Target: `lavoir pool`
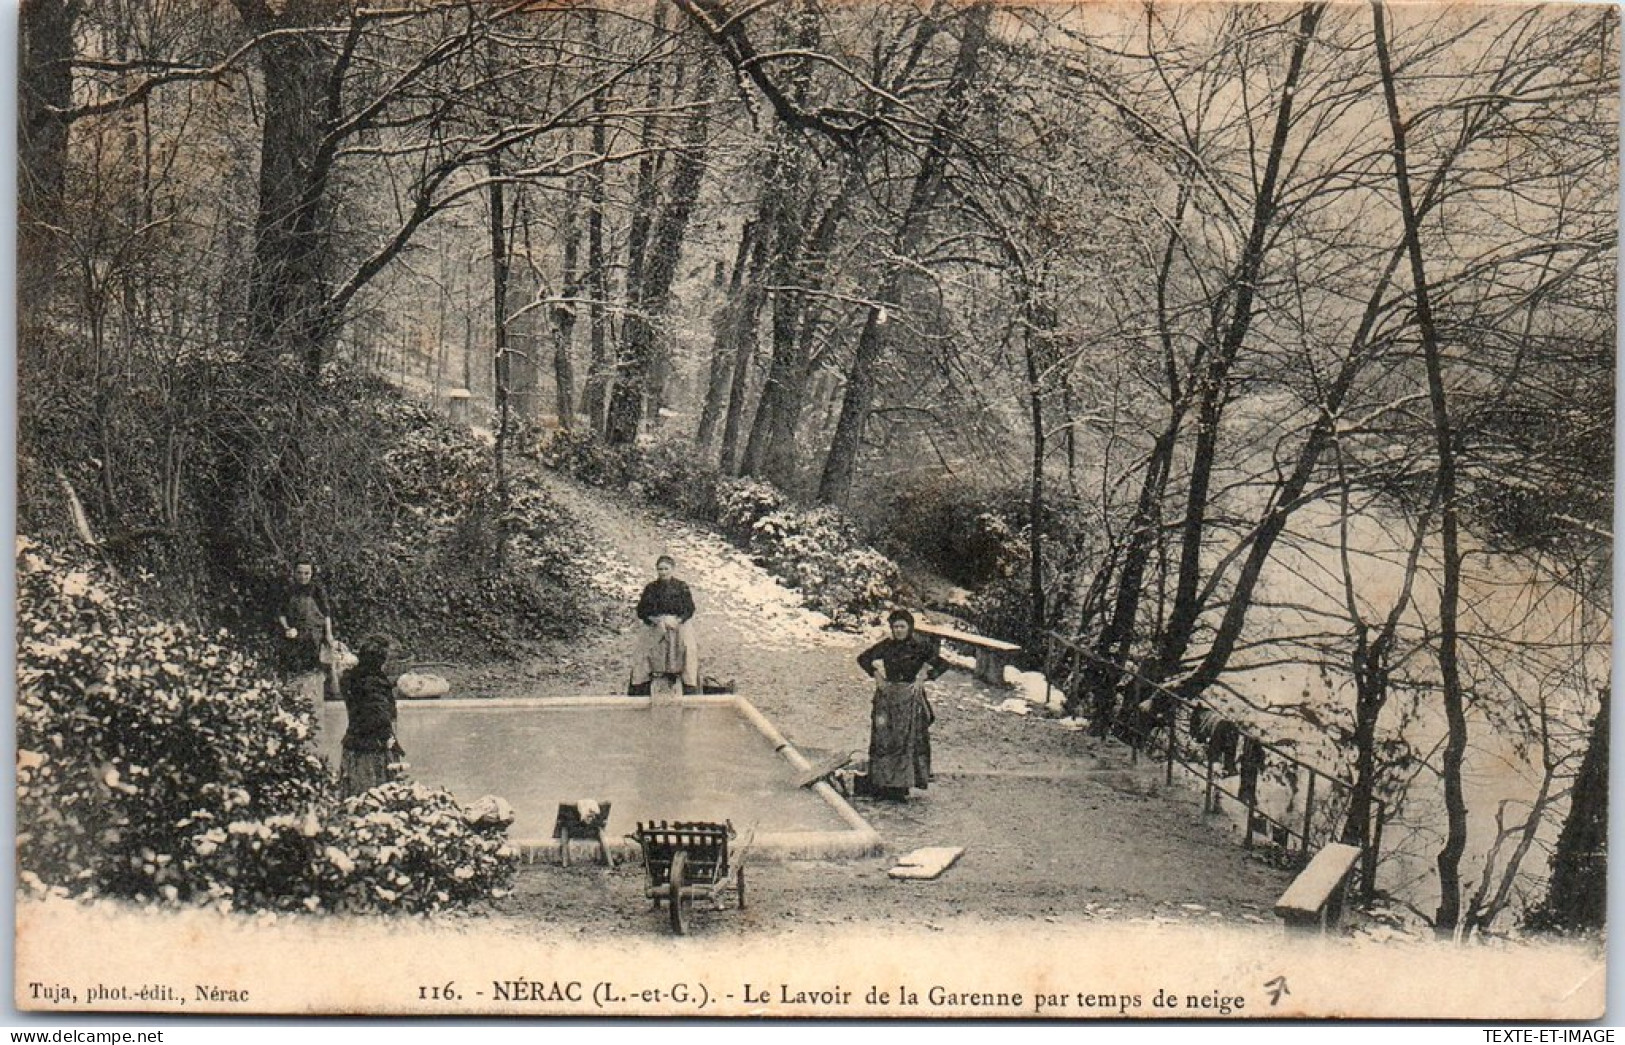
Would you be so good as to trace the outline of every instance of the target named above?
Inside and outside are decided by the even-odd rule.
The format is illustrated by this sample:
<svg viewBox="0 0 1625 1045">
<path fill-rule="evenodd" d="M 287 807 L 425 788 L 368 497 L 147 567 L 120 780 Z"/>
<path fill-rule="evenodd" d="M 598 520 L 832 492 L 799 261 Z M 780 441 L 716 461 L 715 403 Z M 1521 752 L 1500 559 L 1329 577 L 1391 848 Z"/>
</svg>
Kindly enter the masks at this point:
<svg viewBox="0 0 1625 1045">
<path fill-rule="evenodd" d="M 751 833 L 753 854 L 819 858 L 871 855 L 880 849 L 880 837 L 826 782 L 802 789 L 796 783 L 809 764 L 746 699 L 736 696 L 698 696 L 669 700 L 628 697 L 399 701 L 398 732 L 412 780 L 445 789 L 465 803 L 492 794 L 507 800 L 516 812 L 510 838 L 530 857 L 555 851 L 553 828 L 559 805 L 586 799 L 612 805 L 607 835 L 618 844 L 641 820 L 730 821 L 741 834 Z M 320 749 L 336 769 L 346 717 L 342 703 L 323 704 Z"/>
</svg>

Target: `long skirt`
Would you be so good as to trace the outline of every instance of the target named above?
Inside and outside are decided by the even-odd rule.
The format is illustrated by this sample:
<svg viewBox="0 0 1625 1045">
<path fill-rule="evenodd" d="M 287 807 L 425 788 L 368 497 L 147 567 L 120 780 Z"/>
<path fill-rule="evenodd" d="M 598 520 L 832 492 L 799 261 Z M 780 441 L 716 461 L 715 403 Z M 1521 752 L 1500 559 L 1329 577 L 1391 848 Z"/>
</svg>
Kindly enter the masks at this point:
<svg viewBox="0 0 1625 1045">
<path fill-rule="evenodd" d="M 325 666 L 321 662 L 320 655 L 323 642 L 322 631 L 308 632 L 301 630 L 295 639 L 282 639 L 281 643 L 282 661 L 284 669 L 290 673 L 305 673 L 323 670 Z"/>
<path fill-rule="evenodd" d="M 393 760 L 389 752 L 362 752 L 343 749 L 339 775 L 340 794 L 344 797 L 355 796 L 395 778 L 389 767 Z"/>
<path fill-rule="evenodd" d="M 873 696 L 868 774 L 869 782 L 875 788 L 927 788 L 931 775 L 931 756 L 929 732 L 932 716 L 923 685 L 885 682 L 877 685 Z"/>
<path fill-rule="evenodd" d="M 654 676 L 679 676 L 684 686 L 697 692 L 700 684 L 699 655 L 691 620 L 678 622 L 675 617 L 659 617 L 639 630 L 633 655 L 629 682 L 635 686 L 648 684 Z"/>
</svg>

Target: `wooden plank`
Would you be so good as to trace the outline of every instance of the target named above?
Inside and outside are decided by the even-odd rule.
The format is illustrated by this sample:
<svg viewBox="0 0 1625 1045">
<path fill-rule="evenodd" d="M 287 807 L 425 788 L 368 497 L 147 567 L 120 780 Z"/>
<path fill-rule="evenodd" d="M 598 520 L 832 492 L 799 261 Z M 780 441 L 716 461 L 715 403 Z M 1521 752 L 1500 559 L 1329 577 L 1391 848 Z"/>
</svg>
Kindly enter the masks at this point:
<svg viewBox="0 0 1625 1045">
<path fill-rule="evenodd" d="M 918 633 L 1000 652 L 1019 652 L 1023 647 L 1000 640 L 943 626 L 920 623 L 913 629 Z"/>
<path fill-rule="evenodd" d="M 961 847 L 925 847 L 914 851 L 900 858 L 897 865 L 887 871 L 891 878 L 913 880 L 932 880 L 938 877 L 958 860 L 965 850 Z"/>
<path fill-rule="evenodd" d="M 1361 852 L 1358 847 L 1334 842 L 1322 848 L 1292 882 L 1274 906 L 1274 913 L 1283 918 L 1301 918 L 1318 915 L 1333 895 L 1343 884 Z"/>
<path fill-rule="evenodd" d="M 798 776 L 796 783 L 797 788 L 807 788 L 828 777 L 835 772 L 848 766 L 854 761 L 854 756 L 851 752 L 826 758 Z"/>
</svg>

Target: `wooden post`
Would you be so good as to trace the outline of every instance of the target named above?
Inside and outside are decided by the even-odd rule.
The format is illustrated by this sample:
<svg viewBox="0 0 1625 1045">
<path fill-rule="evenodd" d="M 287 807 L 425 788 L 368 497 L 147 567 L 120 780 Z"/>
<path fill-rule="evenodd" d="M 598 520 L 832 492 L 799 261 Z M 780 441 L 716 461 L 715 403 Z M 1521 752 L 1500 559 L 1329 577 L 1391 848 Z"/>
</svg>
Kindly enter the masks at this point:
<svg viewBox="0 0 1625 1045">
<path fill-rule="evenodd" d="M 1305 766 L 1308 774 L 1308 782 L 1304 812 L 1301 855 L 1304 862 L 1308 861 L 1310 857 L 1312 819 L 1315 797 L 1316 771 Z"/>
<path fill-rule="evenodd" d="M 1082 702 L 1085 696 L 1078 684 L 1080 656 L 1076 650 L 1067 645 L 1064 655 L 1066 665 L 1063 669 L 1068 680 L 1069 687 L 1067 699 L 1074 704 L 1074 715 L 1079 714 L 1083 711 Z M 1093 721 L 1091 716 L 1090 725 L 1090 734 L 1093 734 Z"/>
<path fill-rule="evenodd" d="M 1179 714 L 1179 705 L 1176 701 L 1171 710 L 1167 740 L 1168 746 L 1165 779 L 1165 785 L 1171 785 L 1176 757 L 1176 750 Z"/>
<path fill-rule="evenodd" d="M 1381 849 L 1382 835 L 1386 817 L 1386 804 L 1378 801 L 1375 810 L 1375 820 L 1369 848 L 1365 850 L 1363 857 L 1361 895 L 1368 901 L 1376 896 L 1376 877 L 1378 861 Z"/>
<path fill-rule="evenodd" d="M 1051 701 L 1052 685 L 1051 680 L 1052 676 L 1054 644 L 1053 639 L 1050 635 L 1046 634 L 1044 638 L 1044 656 L 1045 702 L 1045 708 L 1049 707 Z"/>
</svg>

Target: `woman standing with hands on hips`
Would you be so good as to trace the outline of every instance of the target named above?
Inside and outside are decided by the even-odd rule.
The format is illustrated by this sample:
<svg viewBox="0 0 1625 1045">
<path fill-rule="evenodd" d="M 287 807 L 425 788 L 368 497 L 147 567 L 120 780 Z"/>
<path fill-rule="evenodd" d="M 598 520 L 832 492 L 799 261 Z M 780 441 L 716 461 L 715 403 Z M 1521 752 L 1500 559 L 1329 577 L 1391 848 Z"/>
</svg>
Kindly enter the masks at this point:
<svg viewBox="0 0 1625 1045">
<path fill-rule="evenodd" d="M 932 773 L 929 728 L 935 718 L 925 692 L 925 683 L 941 676 L 949 667 L 934 647 L 914 633 L 914 618 L 908 611 L 899 609 L 887 616 L 892 637 L 875 644 L 857 657 L 858 665 L 877 682 L 872 704 L 868 781 L 875 794 L 885 799 L 906 800 L 911 787 L 927 788 Z"/>
</svg>

